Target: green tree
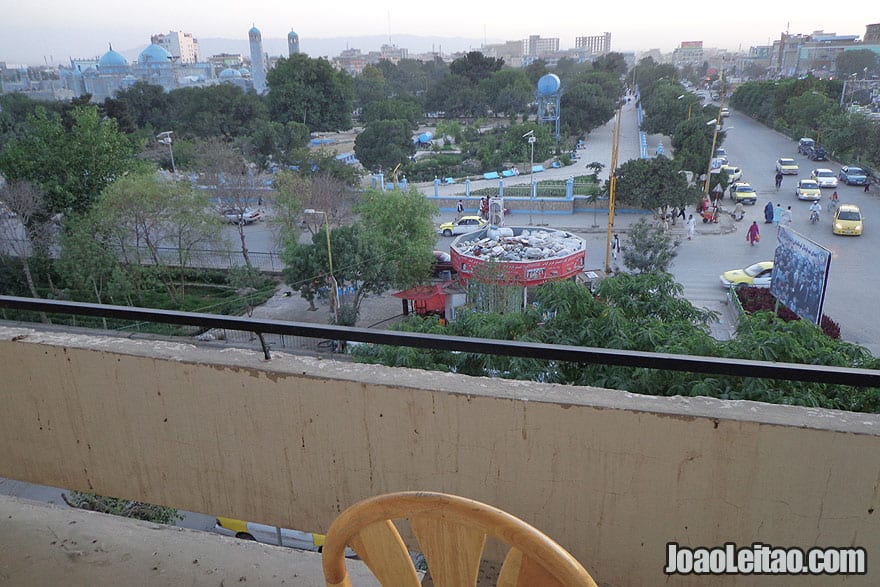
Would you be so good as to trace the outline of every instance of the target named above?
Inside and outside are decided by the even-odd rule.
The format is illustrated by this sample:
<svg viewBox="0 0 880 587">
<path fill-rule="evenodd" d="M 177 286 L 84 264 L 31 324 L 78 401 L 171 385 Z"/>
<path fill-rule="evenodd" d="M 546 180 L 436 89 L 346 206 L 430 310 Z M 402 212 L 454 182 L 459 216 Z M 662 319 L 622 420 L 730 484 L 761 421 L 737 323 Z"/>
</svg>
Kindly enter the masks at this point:
<svg viewBox="0 0 880 587">
<path fill-rule="evenodd" d="M 269 114 L 272 120 L 286 123 L 293 121 L 305 124 L 313 131 L 333 131 L 351 128 L 351 117 L 354 95 L 354 81 L 345 71 L 337 70 L 324 58 L 313 59 L 304 54 L 297 54 L 286 58 L 281 58 L 267 74 Z"/>
<path fill-rule="evenodd" d="M 671 235 L 665 230 L 650 226 L 645 220 L 641 220 L 632 226 L 628 235 L 628 241 L 622 251 L 624 265 L 634 273 L 649 273 L 666 272 L 673 259 L 677 254 L 675 250 Z"/>
<path fill-rule="evenodd" d="M 526 113 L 534 95 L 534 89 L 531 85 L 524 71 L 520 69 L 503 69 L 493 73 L 479 84 L 487 99 L 489 107 L 496 115 L 501 114 L 513 115 Z"/>
<path fill-rule="evenodd" d="M 376 249 L 393 269 L 387 280 L 392 286 L 406 288 L 425 282 L 429 278 L 434 258 L 432 252 L 436 239 L 436 231 L 432 220 L 438 210 L 425 196 L 415 189 L 404 191 L 397 189 L 389 191 L 368 190 L 363 193 L 356 209 L 363 236 L 376 245 Z"/>
<path fill-rule="evenodd" d="M 306 125 L 296 122 L 281 123 L 268 120 L 259 120 L 254 122 L 254 130 L 250 137 L 250 145 L 254 151 L 255 159 L 261 162 L 261 167 L 265 168 L 273 161 L 281 165 L 289 165 L 300 155 L 301 151 L 307 147 L 310 137 L 309 129 Z"/>
<path fill-rule="evenodd" d="M 679 168 L 673 161 L 663 157 L 651 159 L 636 159 L 628 161 L 619 167 L 615 172 L 617 177 L 616 196 L 619 202 L 651 210 L 675 206 L 681 207 L 696 202 L 695 193 L 688 188 L 687 181 L 679 172 Z"/>
<path fill-rule="evenodd" d="M 355 139 L 354 150 L 357 158 L 366 169 L 375 169 L 381 167 L 390 171 L 397 165 L 406 162 L 415 152 L 415 147 L 412 141 L 412 132 L 409 122 L 402 120 L 381 120 L 369 124 Z"/>
<path fill-rule="evenodd" d="M 70 210 L 77 212 L 87 211 L 100 193 L 116 179 L 135 167 L 135 146 L 129 138 L 119 133 L 115 120 L 101 120 L 96 107 L 79 107 L 72 112 L 72 128 L 65 130 L 58 115 L 49 116 L 45 111 L 39 110 L 27 121 L 23 136 L 7 142 L 0 154 L 0 171 L 8 181 L 27 180 L 37 185 L 47 193 L 44 214 L 49 216 Z M 46 216 L 39 216 L 34 221 L 44 221 Z"/>
<path fill-rule="evenodd" d="M 417 129 L 419 121 L 423 118 L 423 112 L 420 103 L 416 100 L 412 98 L 391 98 L 393 99 L 376 100 L 364 107 L 361 114 L 361 118 L 362 122 L 368 125 L 371 123 L 382 120 L 405 120 L 410 123 L 412 131 Z"/>
<path fill-rule="evenodd" d="M 447 117 L 477 117 L 485 115 L 488 107 L 488 100 L 482 89 L 478 86 L 470 84 L 465 77 L 458 75 L 449 75 L 430 86 L 425 98 L 425 109 L 430 112 L 437 111 L 444 111 Z"/>
<path fill-rule="evenodd" d="M 617 100 L 608 97 L 602 86 L 587 80 L 577 79 L 564 91 L 561 100 L 561 109 L 565 114 L 562 118 L 562 123 L 568 133 L 577 134 L 588 132 L 605 124 L 614 114 L 617 104 Z"/>
<path fill-rule="evenodd" d="M 489 57 L 478 51 L 472 51 L 456 59 L 450 65 L 450 70 L 451 74 L 466 78 L 472 84 L 477 84 L 484 79 L 488 78 L 494 72 L 500 71 L 504 64 L 503 59 Z"/>
<path fill-rule="evenodd" d="M 388 98 L 389 94 L 389 84 L 385 78 L 384 73 L 380 68 L 374 65 L 366 65 L 358 76 L 354 78 L 355 96 L 357 104 L 360 108 L 364 108 L 374 102 Z"/>
<path fill-rule="evenodd" d="M 602 55 L 593 61 L 593 67 L 595 70 L 608 72 L 618 76 L 622 76 L 626 74 L 628 70 L 623 53 L 617 52 L 609 52 L 609 53 Z"/>
<path fill-rule="evenodd" d="M 108 98 L 105 102 L 105 109 L 109 104 L 118 103 L 125 108 L 124 110 L 138 128 L 147 128 L 161 132 L 170 129 L 171 121 L 171 96 L 174 92 L 167 94 L 161 85 L 151 84 L 140 79 L 130 87 L 122 89 L 115 94 L 115 98 Z"/>
<path fill-rule="evenodd" d="M 228 83 L 200 88 L 187 88 L 176 90 L 169 94 L 172 109 L 176 113 L 172 123 L 175 131 L 181 135 L 204 138 L 219 137 L 228 142 L 238 137 L 249 136 L 256 122 L 267 118 L 264 104 L 256 94 L 244 92 L 240 87 Z"/>
<path fill-rule="evenodd" d="M 708 127 L 705 123 L 705 117 L 699 112 L 689 120 L 685 120 L 679 123 L 672 134 L 672 145 L 674 153 L 674 160 L 678 169 L 692 171 L 697 178 L 708 170 L 709 158 L 711 156 L 713 127 Z M 723 134 L 719 133 L 719 139 L 723 139 Z M 716 147 L 720 145 L 717 141 Z"/>
<path fill-rule="evenodd" d="M 850 51 L 842 51 L 837 54 L 835 61 L 835 69 L 838 77 L 844 79 L 854 74 L 859 79 L 876 75 L 880 66 L 880 55 L 869 49 L 857 49 Z"/>
</svg>

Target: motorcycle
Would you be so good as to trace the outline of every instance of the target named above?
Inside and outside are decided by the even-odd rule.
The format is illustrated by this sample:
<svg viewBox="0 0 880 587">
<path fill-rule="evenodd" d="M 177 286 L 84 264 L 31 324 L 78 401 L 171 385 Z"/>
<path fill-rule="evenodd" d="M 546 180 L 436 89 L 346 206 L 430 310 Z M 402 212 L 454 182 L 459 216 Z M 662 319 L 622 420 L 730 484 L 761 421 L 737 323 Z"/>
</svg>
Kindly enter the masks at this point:
<svg viewBox="0 0 880 587">
<path fill-rule="evenodd" d="M 819 220 L 819 215 L 818 211 L 811 211 L 810 218 L 811 225 L 812 224 L 816 224 Z"/>
</svg>

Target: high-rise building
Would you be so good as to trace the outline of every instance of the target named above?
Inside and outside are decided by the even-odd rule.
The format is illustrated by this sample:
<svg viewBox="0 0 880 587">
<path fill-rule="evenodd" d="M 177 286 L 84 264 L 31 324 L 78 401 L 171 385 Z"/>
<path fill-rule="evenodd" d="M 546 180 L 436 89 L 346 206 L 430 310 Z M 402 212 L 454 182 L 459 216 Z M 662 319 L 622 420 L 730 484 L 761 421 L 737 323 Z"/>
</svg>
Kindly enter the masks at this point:
<svg viewBox="0 0 880 587">
<path fill-rule="evenodd" d="M 171 31 L 167 34 L 157 34 L 151 36 L 151 43 L 158 45 L 168 51 L 177 62 L 183 64 L 192 64 L 200 62 L 200 58 L 198 40 L 194 38 L 191 33 L 185 33 L 178 31 Z"/>
<path fill-rule="evenodd" d="M 299 37 L 297 33 L 292 30 L 288 34 L 287 39 L 289 56 L 292 56 L 300 52 Z"/>
<path fill-rule="evenodd" d="M 575 42 L 575 49 L 582 49 L 594 54 L 603 54 L 611 51 L 611 32 L 606 32 L 601 35 L 576 37 Z"/>
<path fill-rule="evenodd" d="M 251 72 L 254 90 L 259 94 L 265 93 L 266 85 L 266 61 L 264 58 L 260 31 L 254 26 L 249 31 L 249 37 L 251 64 Z"/>
<path fill-rule="evenodd" d="M 522 41 L 523 47 L 523 55 L 528 56 L 540 56 L 555 53 L 559 51 L 559 38 L 543 38 L 538 35 L 532 35 Z"/>
<path fill-rule="evenodd" d="M 866 25 L 866 31 L 862 41 L 865 44 L 880 44 L 880 23 Z"/>
</svg>

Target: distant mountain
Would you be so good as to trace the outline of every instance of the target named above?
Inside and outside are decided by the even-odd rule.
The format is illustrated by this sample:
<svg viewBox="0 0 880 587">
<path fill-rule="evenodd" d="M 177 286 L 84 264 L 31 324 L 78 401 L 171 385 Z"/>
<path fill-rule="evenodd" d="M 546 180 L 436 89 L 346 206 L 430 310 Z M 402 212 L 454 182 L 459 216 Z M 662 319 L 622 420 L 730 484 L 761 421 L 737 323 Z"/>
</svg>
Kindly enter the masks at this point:
<svg viewBox="0 0 880 587">
<path fill-rule="evenodd" d="M 376 35 L 372 36 L 342 37 L 320 39 L 300 37 L 300 51 L 312 57 L 324 57 L 331 58 L 337 56 L 346 49 L 359 49 L 364 53 L 379 50 L 382 45 L 391 44 L 407 49 L 411 55 L 433 52 L 438 52 L 444 55 L 478 49 L 483 45 L 483 40 L 472 38 L 407 35 L 394 35 L 390 42 L 387 36 Z M 198 38 L 202 59 L 221 53 L 243 54 L 247 58 L 250 54 L 248 39 Z M 271 56 L 288 56 L 287 39 L 263 38 L 263 50 Z M 144 46 L 138 48 L 128 49 L 120 52 L 130 61 L 136 60 Z M 488 39 L 489 43 L 501 42 L 495 39 Z"/>
</svg>

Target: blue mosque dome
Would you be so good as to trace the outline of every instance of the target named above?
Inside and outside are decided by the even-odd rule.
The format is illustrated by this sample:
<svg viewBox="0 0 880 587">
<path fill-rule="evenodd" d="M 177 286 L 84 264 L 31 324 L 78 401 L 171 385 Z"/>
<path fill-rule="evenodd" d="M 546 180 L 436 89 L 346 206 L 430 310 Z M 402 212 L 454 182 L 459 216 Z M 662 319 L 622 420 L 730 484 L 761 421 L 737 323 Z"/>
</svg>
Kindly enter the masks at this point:
<svg viewBox="0 0 880 587">
<path fill-rule="evenodd" d="M 291 30 L 288 34 L 288 39 L 298 39 L 298 34 L 294 31 Z"/>
<path fill-rule="evenodd" d="M 156 44 L 151 44 L 140 53 L 138 60 L 140 64 L 157 63 L 170 63 L 172 56 L 168 51 L 162 47 Z"/>
<path fill-rule="evenodd" d="M 245 69 L 244 67 L 239 70 L 240 75 L 244 76 L 245 75 L 249 75 L 250 73 L 250 72 L 246 67 Z"/>
<path fill-rule="evenodd" d="M 259 29 L 254 26 L 248 32 L 250 36 L 259 35 L 260 35 L 260 33 Z"/>
<path fill-rule="evenodd" d="M 128 66 L 128 62 L 122 54 L 113 50 L 111 45 L 111 49 L 101 57 L 99 61 L 99 67 L 103 68 L 122 67 Z"/>
<path fill-rule="evenodd" d="M 242 77 L 241 72 L 235 69 L 231 68 L 226 68 L 220 72 L 219 77 L 221 79 L 233 79 Z"/>
</svg>

